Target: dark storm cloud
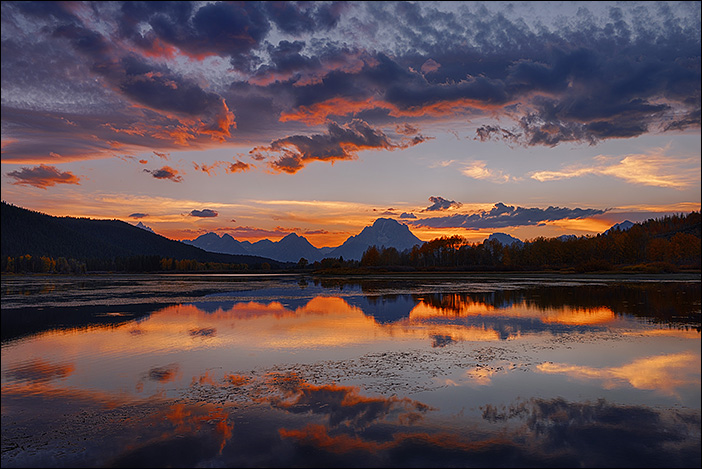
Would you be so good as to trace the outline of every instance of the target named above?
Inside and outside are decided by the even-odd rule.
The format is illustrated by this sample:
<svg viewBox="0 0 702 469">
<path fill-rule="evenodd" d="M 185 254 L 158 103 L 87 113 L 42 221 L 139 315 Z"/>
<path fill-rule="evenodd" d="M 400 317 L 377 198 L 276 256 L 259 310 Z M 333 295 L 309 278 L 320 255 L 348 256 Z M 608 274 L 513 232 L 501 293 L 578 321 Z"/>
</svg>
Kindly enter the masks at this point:
<svg viewBox="0 0 702 469">
<path fill-rule="evenodd" d="M 507 227 L 536 225 L 549 221 L 584 218 L 605 213 L 607 210 L 587 209 L 576 208 L 572 209 L 551 206 L 545 209 L 509 206 L 498 202 L 491 210 L 472 214 L 458 214 L 442 217 L 435 217 L 407 222 L 417 226 L 451 228 L 482 229 L 490 229 Z"/>
<path fill-rule="evenodd" d="M 156 40 L 175 46 L 185 52 L 194 56 L 218 55 L 226 57 L 246 53 L 257 46 L 270 30 L 270 23 L 266 15 L 264 2 L 218 2 L 207 4 L 195 9 L 196 2 L 123 2 L 121 8 L 121 31 L 125 36 L 135 40 L 145 48 L 152 48 Z M 147 25 L 151 28 L 145 36 L 141 34 L 142 28 Z"/>
<path fill-rule="evenodd" d="M 45 162 L 55 155 L 75 159 L 113 156 L 117 150 L 170 149 L 220 141 L 282 142 L 292 137 L 301 146 L 305 127 L 333 124 L 341 128 L 358 117 L 377 129 L 381 124 L 402 133 L 423 121 L 449 118 L 479 125 L 475 138 L 505 140 L 511 144 L 556 146 L 565 142 L 594 143 L 613 138 L 630 138 L 649 133 L 699 128 L 701 119 L 700 11 L 696 2 L 648 3 L 596 9 L 597 16 L 584 5 L 563 16 L 564 21 L 532 24 L 516 15 L 514 6 L 494 7 L 460 2 L 451 13 L 430 2 L 82 2 L 2 2 L 3 136 L 3 160 Z M 293 173 L 313 151 L 279 155 L 279 169 Z M 209 56 L 231 66 L 226 72 L 200 62 Z M 68 111 L 73 127 L 61 121 Z M 534 12 L 549 5 L 534 3 Z"/>
<path fill-rule="evenodd" d="M 116 84 L 123 93 L 138 102 L 158 110 L 172 111 L 190 115 L 200 115 L 221 104 L 222 98 L 215 94 L 206 92 L 199 86 L 194 83 L 184 80 L 163 67 L 157 67 L 147 63 L 140 58 L 133 56 L 129 56 L 121 60 L 119 69 L 120 77 L 116 80 Z"/>
<path fill-rule="evenodd" d="M 524 144 L 553 146 L 563 142 L 581 142 L 593 144 L 605 139 L 634 137 L 651 131 L 679 129 L 700 125 L 700 38 L 699 11 L 691 11 L 688 19 L 675 17 L 665 4 L 630 10 L 627 19 L 619 8 L 610 8 L 608 17 L 598 21 L 583 7 L 576 13 L 573 21 L 553 29 L 528 27 L 525 22 L 512 20 L 484 8 L 465 6 L 459 14 L 452 16 L 418 4 L 370 2 L 368 8 L 380 26 L 398 33 L 397 50 L 392 56 L 379 52 L 359 70 L 351 72 L 335 71 L 296 94 L 295 109 L 306 112 L 297 116 L 303 122 L 311 110 L 327 113 L 311 122 L 317 122 L 329 115 L 358 115 L 371 109 L 382 109 L 390 116 L 431 117 L 463 112 L 470 116 L 480 116 L 487 111 L 509 116 L 515 121 L 512 127 L 489 125 L 479 128 L 477 138 L 484 139 L 493 136 Z M 341 98 L 346 100 L 344 108 L 323 105 L 342 103 Z"/>
<path fill-rule="evenodd" d="M 168 179 L 174 182 L 182 182 L 183 180 L 182 176 L 180 176 L 178 171 L 168 166 L 165 166 L 160 169 L 156 170 L 143 169 L 143 171 L 151 174 L 154 178 L 161 179 Z"/>
<path fill-rule="evenodd" d="M 263 3 L 270 18 L 281 31 L 294 35 L 299 35 L 303 33 L 308 33 L 317 30 L 328 30 L 336 26 L 340 18 L 341 13 L 345 10 L 346 2 L 341 1 L 329 2 L 303 2 L 273 1 Z"/>
<path fill-rule="evenodd" d="M 429 199 L 433 204 L 422 211 L 438 211 L 447 210 L 451 208 L 459 208 L 462 204 L 455 201 L 445 199 L 441 197 L 430 196 Z"/>
<path fill-rule="evenodd" d="M 170 113 L 176 113 L 186 119 L 179 122 L 177 132 L 164 128 L 161 137 L 168 136 L 183 143 L 202 134 L 221 139 L 230 136 L 229 129 L 235 127 L 234 117 L 221 96 L 205 90 L 198 84 L 161 64 L 157 64 L 142 56 L 137 55 L 102 32 L 91 29 L 76 16 L 62 15 L 60 22 L 52 21 L 44 28 L 55 41 L 49 42 L 49 48 L 65 48 L 66 44 L 82 57 L 91 73 L 103 79 L 114 91 L 127 100 L 149 108 L 166 116 L 151 116 L 144 125 L 162 125 L 160 121 Z M 6 41 L 3 41 L 3 69 L 17 64 L 16 56 L 23 51 L 10 48 L 9 61 L 5 62 L 5 51 Z M 75 61 L 74 57 L 68 56 L 66 62 Z M 66 52 L 60 52 L 59 57 L 66 56 Z M 51 63 L 61 63 L 52 59 Z M 100 7 L 93 11 L 99 13 Z"/>
<path fill-rule="evenodd" d="M 215 211 L 210 209 L 204 209 L 202 210 L 193 210 L 190 212 L 190 216 L 197 217 L 209 218 L 216 217 L 218 216 L 218 212 Z"/>
<path fill-rule="evenodd" d="M 16 180 L 11 184 L 22 185 L 27 185 L 43 189 L 59 184 L 80 184 L 80 178 L 74 175 L 69 171 L 62 172 L 53 166 L 42 165 L 32 168 L 24 167 L 19 170 L 11 171 L 5 174 Z"/>
<path fill-rule="evenodd" d="M 415 145 L 414 140 L 407 143 L 393 143 L 384 132 L 369 125 L 365 122 L 360 120 L 354 120 L 343 127 L 333 122 L 328 124 L 328 130 L 326 134 L 296 135 L 273 141 L 268 147 L 257 147 L 250 151 L 251 155 L 256 159 L 271 158 L 270 165 L 274 170 L 294 173 L 298 171 L 311 161 L 329 161 L 355 159 L 358 151 L 370 149 L 383 149 L 390 150 Z"/>
</svg>

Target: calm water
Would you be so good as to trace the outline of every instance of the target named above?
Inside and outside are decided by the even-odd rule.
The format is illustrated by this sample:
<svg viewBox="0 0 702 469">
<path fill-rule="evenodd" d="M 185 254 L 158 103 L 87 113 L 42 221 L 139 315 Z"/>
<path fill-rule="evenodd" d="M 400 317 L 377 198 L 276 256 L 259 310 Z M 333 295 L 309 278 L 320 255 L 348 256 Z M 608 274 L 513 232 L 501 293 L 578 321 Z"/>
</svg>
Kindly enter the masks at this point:
<svg viewBox="0 0 702 469">
<path fill-rule="evenodd" d="M 532 467 L 701 467 L 700 421 L 700 276 L 623 278 L 532 275 L 401 276 L 321 279 L 308 276 L 164 275 L 156 276 L 2 277 L 2 467 Z"/>
</svg>

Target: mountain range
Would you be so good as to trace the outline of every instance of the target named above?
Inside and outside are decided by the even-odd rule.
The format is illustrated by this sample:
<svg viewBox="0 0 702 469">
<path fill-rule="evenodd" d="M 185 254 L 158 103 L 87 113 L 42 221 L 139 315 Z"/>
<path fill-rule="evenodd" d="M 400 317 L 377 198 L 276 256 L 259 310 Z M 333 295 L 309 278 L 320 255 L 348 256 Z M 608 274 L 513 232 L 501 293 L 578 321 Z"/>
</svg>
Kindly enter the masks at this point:
<svg viewBox="0 0 702 469">
<path fill-rule="evenodd" d="M 298 262 L 302 257 L 311 263 L 326 258 L 337 258 L 342 257 L 346 260 L 360 260 L 364 252 L 371 246 L 394 248 L 401 252 L 417 245 L 421 246 L 424 242 L 415 236 L 407 226 L 389 218 L 378 218 L 371 226 L 367 226 L 357 235 L 349 237 L 341 246 L 316 248 L 305 238 L 294 233 L 289 234 L 277 242 L 265 239 L 252 243 L 248 241 L 240 241 L 227 234 L 220 236 L 213 232 L 206 233 L 193 240 L 181 240 L 181 242 L 212 252 L 241 255 L 252 255 L 264 257 L 284 262 Z M 504 245 L 525 244 L 522 240 L 505 233 L 494 232 L 486 240 L 495 240 Z M 626 230 L 635 224 L 627 220 L 611 227 L 605 234 L 613 230 Z M 563 235 L 558 238 L 562 241 L 577 237 L 574 235 Z"/>
<path fill-rule="evenodd" d="M 266 262 L 275 267 L 283 263 L 297 263 L 302 257 L 311 263 L 326 258 L 343 258 L 347 260 L 360 260 L 364 252 L 371 246 L 394 248 L 401 252 L 425 243 L 411 232 L 407 226 L 389 218 L 379 218 L 370 226 L 366 226 L 359 234 L 349 237 L 341 246 L 317 248 L 302 236 L 292 232 L 277 242 L 265 239 L 252 243 L 248 241 L 239 241 L 227 234 L 221 236 L 212 232 L 204 234 L 193 240 L 171 240 L 155 233 L 147 226 L 140 222 L 137 226 L 117 220 L 98 220 L 85 218 L 55 217 L 21 208 L 2 201 L 2 256 L 21 256 L 26 255 L 74 258 L 78 259 L 158 255 L 165 258 L 197 260 L 201 262 L 215 262 L 260 265 Z M 496 240 L 505 245 L 522 244 L 521 240 L 505 233 L 494 233 L 487 239 Z M 605 232 L 630 229 L 634 224 L 627 220 L 614 226 Z"/>
<path fill-rule="evenodd" d="M 3 201 L 1 211 L 1 257 L 16 257 L 28 255 L 35 257 L 86 259 L 106 259 L 118 257 L 125 258 L 135 256 L 157 256 L 179 260 L 189 259 L 204 262 L 239 264 L 246 264 L 250 266 L 260 266 L 266 263 L 275 268 L 284 267 L 283 263 L 267 258 L 251 255 L 234 255 L 211 252 L 158 235 L 145 226 L 135 226 L 119 220 L 101 220 L 85 218 L 63 217 L 56 217 L 15 206 Z"/>
<path fill-rule="evenodd" d="M 230 254 L 253 255 L 269 258 L 284 262 L 298 262 L 302 257 L 311 263 L 327 257 L 332 258 L 342 257 L 346 260 L 360 260 L 364 252 L 371 246 L 383 247 L 387 248 L 394 247 L 399 251 L 403 251 L 417 245 L 422 245 L 423 241 L 413 235 L 407 226 L 389 218 L 378 218 L 372 225 L 364 228 L 359 234 L 349 237 L 344 243 L 337 247 L 316 248 L 305 238 L 294 233 L 289 234 L 277 242 L 266 239 L 253 243 L 246 241 L 239 241 L 227 234 L 221 236 L 212 232 L 204 234 L 193 240 L 182 240 L 183 243 L 198 247 L 207 251 Z"/>
</svg>

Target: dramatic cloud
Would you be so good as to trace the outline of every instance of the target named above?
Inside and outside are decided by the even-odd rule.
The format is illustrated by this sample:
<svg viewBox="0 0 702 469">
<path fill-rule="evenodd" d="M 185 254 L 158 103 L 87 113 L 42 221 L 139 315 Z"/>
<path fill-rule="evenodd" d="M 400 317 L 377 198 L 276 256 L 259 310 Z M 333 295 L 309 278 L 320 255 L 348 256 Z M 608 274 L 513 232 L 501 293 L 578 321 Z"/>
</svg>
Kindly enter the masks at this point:
<svg viewBox="0 0 702 469">
<path fill-rule="evenodd" d="M 372 149 L 382 149 L 391 150 L 413 146 L 424 140 L 421 136 L 407 142 L 393 143 L 383 131 L 372 127 L 362 120 L 355 119 L 348 124 L 341 126 L 335 123 L 329 123 L 327 133 L 308 136 L 302 135 L 296 135 L 273 141 L 269 147 L 257 147 L 250 151 L 253 158 L 260 160 L 268 158 L 271 168 L 277 171 L 283 171 L 291 174 L 298 171 L 311 161 L 331 161 L 356 159 L 358 151 Z"/>
<path fill-rule="evenodd" d="M 476 124 L 478 140 L 499 139 L 512 144 L 555 146 L 564 142 L 596 143 L 610 138 L 628 138 L 652 132 L 673 132 L 700 127 L 700 10 L 695 2 L 618 4 L 607 8 L 566 6 L 557 18 L 547 5 L 493 7 L 465 2 L 459 4 L 391 2 L 106 2 L 64 3 L 2 2 L 3 139 L 13 142 L 3 148 L 3 161 L 42 163 L 114 156 L 116 152 L 158 151 L 217 145 L 244 139 L 254 148 L 271 141 L 270 152 L 279 153 L 271 166 L 278 171 L 295 172 L 311 160 L 353 159 L 357 148 L 333 142 L 335 132 L 359 118 L 373 129 L 386 128 L 403 135 L 436 120 Z M 327 125 L 328 134 L 299 135 L 300 125 Z M 372 148 L 390 150 L 398 145 L 386 143 Z M 319 143 L 326 151 L 313 152 Z"/>
<path fill-rule="evenodd" d="M 537 225 L 549 221 L 584 218 L 605 213 L 607 210 L 585 209 L 577 208 L 573 209 L 556 207 L 551 206 L 546 209 L 508 206 L 502 203 L 498 203 L 489 211 L 483 211 L 473 214 L 457 214 L 448 216 L 428 218 L 407 222 L 416 226 L 440 228 L 490 229 L 519 226 Z"/>
<path fill-rule="evenodd" d="M 42 165 L 32 168 L 25 167 L 19 170 L 8 172 L 6 175 L 16 180 L 13 184 L 20 185 L 25 185 L 32 186 L 43 189 L 59 184 L 80 184 L 80 178 L 74 175 L 69 171 L 63 172 L 59 171 L 55 166 Z"/>
<path fill-rule="evenodd" d="M 168 179 L 174 182 L 182 182 L 183 180 L 182 176 L 180 176 L 178 171 L 168 166 L 165 166 L 160 169 L 156 170 L 151 170 L 145 169 L 142 171 L 152 174 L 153 177 L 159 179 Z"/>
<path fill-rule="evenodd" d="M 228 165 L 227 172 L 229 173 L 242 172 L 250 170 L 253 166 L 253 165 L 246 163 L 245 163 L 240 160 L 238 160 L 234 163 L 232 163 Z"/>
<path fill-rule="evenodd" d="M 148 214 L 142 213 L 136 212 L 138 213 L 133 213 L 128 216 L 131 218 L 140 219 L 148 216 Z"/>
<path fill-rule="evenodd" d="M 197 210 L 193 209 L 189 214 L 194 217 L 210 218 L 217 217 L 219 212 L 209 209 Z"/>
<path fill-rule="evenodd" d="M 422 211 L 440 211 L 447 210 L 451 208 L 459 208 L 462 204 L 458 202 L 450 200 L 445 199 L 441 197 L 430 196 L 429 199 L 433 204 Z"/>
</svg>

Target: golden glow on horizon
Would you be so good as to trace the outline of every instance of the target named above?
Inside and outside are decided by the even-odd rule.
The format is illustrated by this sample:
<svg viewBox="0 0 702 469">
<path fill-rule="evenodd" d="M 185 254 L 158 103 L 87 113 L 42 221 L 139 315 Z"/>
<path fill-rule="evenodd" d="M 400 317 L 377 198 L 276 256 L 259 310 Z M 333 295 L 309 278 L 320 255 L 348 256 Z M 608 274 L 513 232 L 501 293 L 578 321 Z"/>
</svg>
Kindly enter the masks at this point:
<svg viewBox="0 0 702 469">
<path fill-rule="evenodd" d="M 432 322 L 434 318 L 498 316 L 536 318 L 546 323 L 581 325 L 603 324 L 613 319 L 613 313 L 607 308 L 583 309 L 566 308 L 545 310 L 531 309 L 521 304 L 500 309 L 484 303 L 464 300 L 461 296 L 443 297 L 441 307 L 421 301 L 409 312 L 407 318 L 389 324 L 379 324 L 370 314 L 338 297 L 316 296 L 298 308 L 287 307 L 283 301 L 264 303 L 253 301 L 233 304 L 225 310 L 213 303 L 210 310 L 192 303 L 166 307 L 150 315 L 147 320 L 120 325 L 113 328 L 94 328 L 89 336 L 70 331 L 45 333 L 41 343 L 46 352 L 69 351 L 72 356 L 89 356 L 93 353 L 119 354 L 126 349 L 141 353 L 162 353 L 172 350 L 193 350 L 202 348 L 243 346 L 249 349 L 295 349 L 344 346 L 374 342 L 388 335 L 424 340 L 444 336 L 454 341 L 500 341 L 499 332 L 487 326 Z M 179 370 L 162 368 L 159 372 L 159 379 L 178 376 Z"/>
<path fill-rule="evenodd" d="M 409 205 L 401 203 L 391 203 L 392 211 L 375 205 L 338 200 L 242 199 L 235 203 L 203 202 L 197 200 L 97 192 L 89 198 L 72 187 L 62 187 L 62 197 L 56 198 L 47 196 L 41 200 L 41 207 L 23 204 L 14 186 L 9 186 L 3 193 L 4 200 L 25 208 L 60 217 L 67 216 L 97 219 L 117 219 L 135 225 L 140 221 L 158 234 L 174 240 L 193 239 L 208 232 L 227 233 L 237 239 L 254 242 L 264 239 L 276 241 L 293 232 L 305 237 L 316 247 L 341 245 L 349 237 L 358 234 L 377 219 L 383 217 L 392 218 L 402 223 L 438 216 L 445 216 L 448 212 L 425 212 L 426 205 Z M 470 243 L 479 243 L 495 232 L 503 232 L 527 241 L 538 237 L 555 237 L 564 234 L 586 235 L 601 233 L 616 223 L 635 216 L 636 212 L 652 212 L 649 218 L 655 218 L 655 213 L 687 213 L 700 210 L 700 203 L 686 203 L 653 205 L 649 204 L 619 206 L 601 215 L 583 219 L 570 219 L 544 222 L 538 226 L 515 226 L 496 229 L 437 228 L 408 225 L 413 234 L 423 241 L 458 235 L 465 237 Z M 468 214 L 489 211 L 495 204 L 464 204 L 458 209 L 451 210 L 449 214 Z M 210 218 L 190 216 L 191 210 L 215 209 L 220 216 Z M 399 215 L 406 212 L 415 214 L 416 219 L 400 219 Z M 142 213 L 142 217 L 129 217 L 134 213 Z"/>
</svg>

